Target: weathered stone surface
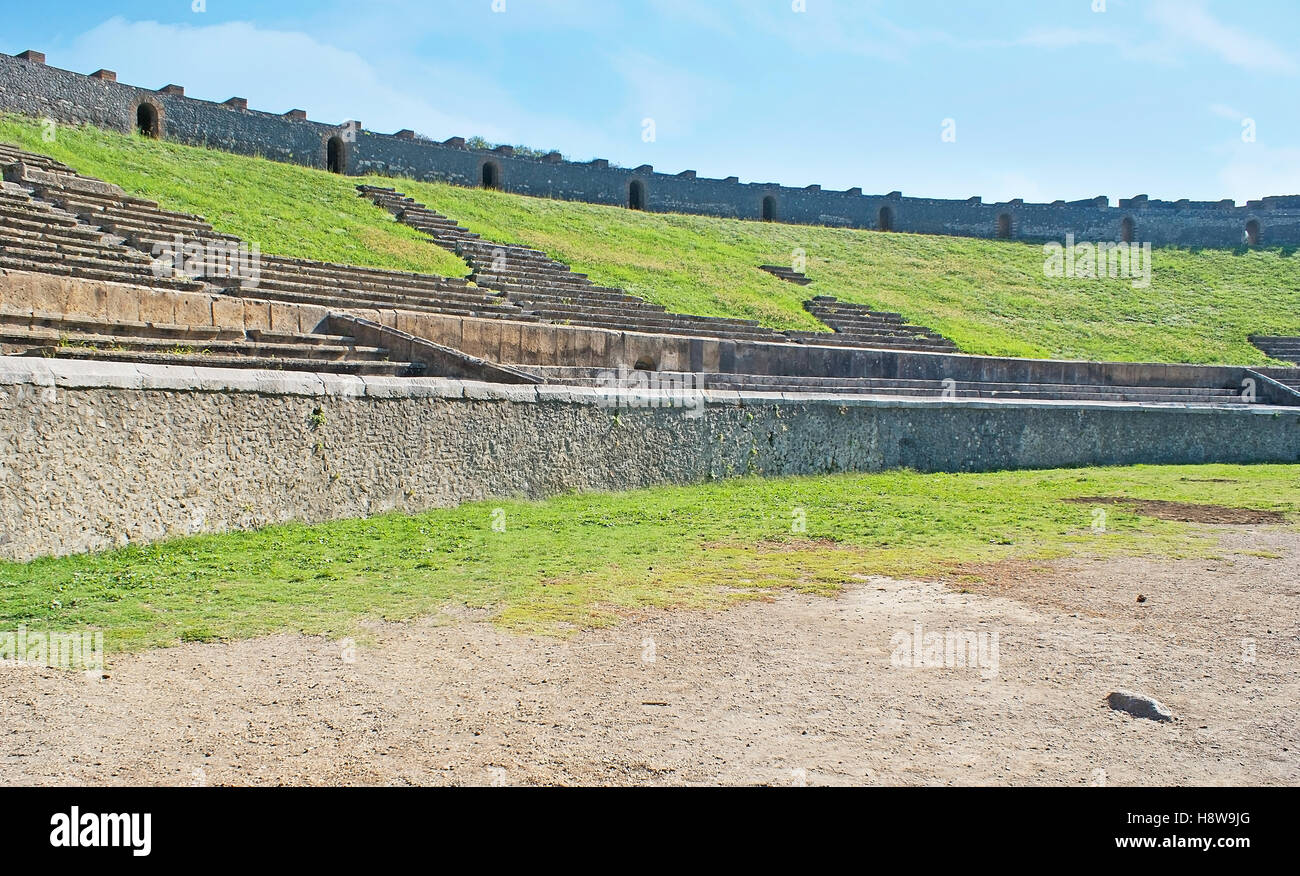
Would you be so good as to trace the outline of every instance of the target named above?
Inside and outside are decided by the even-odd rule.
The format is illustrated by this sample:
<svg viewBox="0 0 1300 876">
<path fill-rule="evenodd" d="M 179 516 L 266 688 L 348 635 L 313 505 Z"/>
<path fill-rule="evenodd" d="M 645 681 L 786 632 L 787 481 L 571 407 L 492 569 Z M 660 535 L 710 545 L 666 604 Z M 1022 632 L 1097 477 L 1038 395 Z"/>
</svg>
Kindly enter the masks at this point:
<svg viewBox="0 0 1300 876">
<path fill-rule="evenodd" d="M 1168 722 L 1173 720 L 1172 712 L 1156 700 L 1150 697 L 1125 691 L 1116 691 L 1108 695 L 1107 702 L 1111 709 L 1125 712 L 1135 717 L 1145 719 L 1162 722 Z"/>
<path fill-rule="evenodd" d="M 1190 408 L 1163 406 L 989 402 L 703 393 L 703 406 L 665 405 L 663 394 L 625 393 L 616 401 L 597 388 L 517 387 L 426 378 L 344 378 L 292 372 L 262 372 L 3 357 L 0 371 L 0 557 L 18 559 L 96 549 L 194 532 L 249 528 L 287 520 L 315 521 L 395 510 L 420 510 L 494 496 L 540 497 L 575 490 L 613 490 L 672 483 L 694 483 L 750 473 L 784 475 L 910 467 L 929 472 L 1161 462 L 1295 461 L 1300 455 L 1300 411 L 1277 408 Z"/>
</svg>

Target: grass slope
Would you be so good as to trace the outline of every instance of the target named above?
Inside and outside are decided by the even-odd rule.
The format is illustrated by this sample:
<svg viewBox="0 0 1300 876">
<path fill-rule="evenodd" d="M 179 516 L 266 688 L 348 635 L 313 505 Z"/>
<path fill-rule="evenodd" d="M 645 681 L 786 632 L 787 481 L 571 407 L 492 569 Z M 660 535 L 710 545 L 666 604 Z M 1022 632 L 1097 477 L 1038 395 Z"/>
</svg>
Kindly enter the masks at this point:
<svg viewBox="0 0 1300 876">
<path fill-rule="evenodd" d="M 415 515 L 396 514 L 316 525 L 285 525 L 250 533 L 194 537 L 142 548 L 0 566 L 0 629 L 65 630 L 103 629 L 109 651 L 133 650 L 185 641 L 240 638 L 278 631 L 356 635 L 364 619 L 404 619 L 431 614 L 447 603 L 493 608 L 497 622 L 511 629 L 550 633 L 614 624 L 629 612 L 646 606 L 708 608 L 741 599 L 768 598 L 780 588 L 831 595 L 855 573 L 968 579 L 954 564 L 1070 555 L 1211 556 L 1218 541 L 1199 526 L 1140 517 L 1120 506 L 1106 506 L 1106 532 L 1093 533 L 1094 507 L 1061 502 L 1068 497 L 1117 495 L 1299 512 L 1300 465 L 1232 466 L 1214 465 L 967 474 L 882 473 L 764 480 L 748 478 L 691 487 L 660 488 L 620 494 L 571 495 L 540 502 L 485 502 Z M 494 531 L 498 507 L 504 514 L 504 531 Z M 807 531 L 791 532 L 802 513 Z"/>
<path fill-rule="evenodd" d="M 774 328 L 825 329 L 802 309 L 803 299 L 821 293 L 899 313 L 949 335 L 965 352 L 992 355 L 1168 362 L 1266 364 L 1270 360 L 1246 340 L 1250 333 L 1300 335 L 1300 262 L 1289 250 L 1155 250 L 1152 287 L 1138 290 L 1129 282 L 1045 278 L 1042 247 L 1025 243 L 772 224 L 634 211 L 373 176 L 363 181 L 394 186 L 489 238 L 538 247 L 605 282 L 682 312 L 755 318 Z M 265 252 L 462 276 L 466 266 L 355 196 L 357 178 L 87 128 L 59 128 L 55 142 L 45 143 L 37 122 L 10 115 L 0 119 L 0 138 L 46 154 L 170 207 L 205 214 L 219 229 L 259 242 Z M 790 264 L 796 249 L 805 251 L 813 285 L 801 289 L 756 270 L 759 263 Z"/>
<path fill-rule="evenodd" d="M 988 355 L 1219 364 L 1265 364 L 1271 360 L 1246 340 L 1250 334 L 1300 334 L 1300 258 L 1280 249 L 1242 251 L 1158 249 L 1153 252 L 1153 282 L 1149 289 L 1135 289 L 1130 281 L 1045 278 L 1041 244 L 749 222 L 672 214 L 655 214 L 404 180 L 397 187 L 488 238 L 535 246 L 569 263 L 598 282 L 619 286 L 677 311 L 754 318 L 777 328 L 817 329 L 822 327 L 802 310 L 802 300 L 820 294 L 901 313 L 952 338 L 964 352 Z M 796 250 L 805 251 L 812 285 L 802 288 L 776 280 L 755 268 L 764 263 L 791 265 Z"/>
<path fill-rule="evenodd" d="M 469 271 L 462 260 L 428 243 L 424 237 L 356 196 L 355 181 L 329 173 L 270 161 L 109 132 L 91 127 L 59 127 L 53 142 L 44 142 L 39 124 L 22 116 L 0 115 L 0 141 L 60 160 L 83 173 L 113 182 L 131 194 L 157 201 L 165 208 L 203 215 L 218 230 L 258 243 L 263 253 L 462 277 Z"/>
</svg>

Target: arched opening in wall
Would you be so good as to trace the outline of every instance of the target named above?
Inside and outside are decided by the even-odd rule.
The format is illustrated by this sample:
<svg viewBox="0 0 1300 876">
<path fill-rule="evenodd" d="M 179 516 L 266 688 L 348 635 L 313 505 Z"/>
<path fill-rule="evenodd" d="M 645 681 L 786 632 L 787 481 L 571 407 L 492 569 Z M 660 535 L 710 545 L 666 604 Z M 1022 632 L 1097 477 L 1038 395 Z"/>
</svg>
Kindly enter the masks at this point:
<svg viewBox="0 0 1300 876">
<path fill-rule="evenodd" d="M 644 183 L 638 180 L 634 180 L 629 184 L 628 193 L 628 207 L 633 210 L 645 210 L 646 206 L 645 187 Z"/>
<path fill-rule="evenodd" d="M 644 356 L 638 359 L 637 359 L 634 365 L 634 370 L 647 371 L 652 371 L 657 370 L 653 359 L 648 356 Z"/>
<path fill-rule="evenodd" d="M 346 173 L 346 155 L 344 143 L 339 136 L 331 136 L 327 142 L 327 168 L 331 173 L 342 174 Z"/>
<path fill-rule="evenodd" d="M 877 229 L 881 231 L 892 231 L 894 222 L 892 209 L 888 206 L 882 206 L 879 210 L 877 224 Z"/>
<path fill-rule="evenodd" d="M 481 183 L 483 188 L 490 189 L 496 189 L 500 188 L 500 181 L 501 175 L 499 166 L 495 162 L 489 161 L 485 161 L 482 167 L 481 176 Z"/>
<path fill-rule="evenodd" d="M 1132 243 L 1135 239 L 1135 221 L 1130 217 L 1126 217 L 1121 221 L 1120 237 L 1122 242 L 1127 243 Z"/>
<path fill-rule="evenodd" d="M 1010 239 L 1013 234 L 1013 227 L 1012 216 L 1008 213 L 1003 213 L 998 216 L 997 223 L 996 236 L 1000 239 Z"/>
<path fill-rule="evenodd" d="M 1260 234 L 1261 230 L 1259 221 L 1253 219 L 1248 221 L 1245 227 L 1245 239 L 1246 245 L 1251 247 L 1258 246 L 1260 242 Z"/>
<path fill-rule="evenodd" d="M 151 138 L 157 139 L 161 137 L 161 123 L 158 109 L 150 103 L 144 102 L 137 107 L 136 114 L 136 129 L 141 135 Z"/>
<path fill-rule="evenodd" d="M 776 220 L 776 201 L 775 197 L 770 195 L 763 198 L 761 206 L 761 216 L 763 221 L 771 222 Z"/>
</svg>

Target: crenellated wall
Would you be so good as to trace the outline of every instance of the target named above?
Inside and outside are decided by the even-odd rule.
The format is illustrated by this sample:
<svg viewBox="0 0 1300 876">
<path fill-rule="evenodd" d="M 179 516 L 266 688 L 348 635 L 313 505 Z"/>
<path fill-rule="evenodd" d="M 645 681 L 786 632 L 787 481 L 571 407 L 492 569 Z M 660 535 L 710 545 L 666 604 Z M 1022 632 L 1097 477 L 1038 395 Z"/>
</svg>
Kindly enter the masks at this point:
<svg viewBox="0 0 1300 876">
<path fill-rule="evenodd" d="M 1133 240 L 1152 244 L 1215 247 L 1300 245 L 1300 195 L 1267 197 L 1239 207 L 1230 202 L 1154 201 L 1140 195 L 1111 207 L 1106 198 L 1045 204 L 909 198 L 898 192 L 870 196 L 857 189 L 839 191 L 703 178 L 688 170 L 677 175 L 656 172 L 649 165 L 634 169 L 614 167 L 604 160 L 582 163 L 563 161 L 557 153 L 541 159 L 514 155 L 509 147 L 472 151 L 458 137 L 439 143 L 417 138 L 409 130 L 390 135 L 366 131 L 356 121 L 335 125 L 310 121 L 300 109 L 279 115 L 249 109 L 242 98 L 216 103 L 186 97 L 179 85 L 152 90 L 117 82 L 115 75 L 102 70 L 88 76 L 48 66 L 38 52 L 14 56 L 0 54 L 0 110 L 126 132 L 138 128 L 140 105 L 159 136 L 170 140 L 320 168 L 330 168 L 333 139 L 338 171 L 353 175 L 378 174 L 479 186 L 490 173 L 497 188 L 521 194 L 627 207 L 636 185 L 648 210 L 808 224 L 964 236 L 1059 240 L 1072 233 L 1080 241 L 1122 240 L 1127 219 Z"/>
</svg>

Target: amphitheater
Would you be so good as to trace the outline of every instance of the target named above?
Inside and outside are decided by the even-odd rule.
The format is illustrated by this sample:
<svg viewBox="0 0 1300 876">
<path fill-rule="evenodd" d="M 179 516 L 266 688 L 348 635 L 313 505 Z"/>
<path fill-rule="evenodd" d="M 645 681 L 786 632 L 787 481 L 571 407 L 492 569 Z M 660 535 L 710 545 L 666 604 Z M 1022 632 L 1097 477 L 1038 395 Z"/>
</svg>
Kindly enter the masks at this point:
<svg viewBox="0 0 1300 876">
<path fill-rule="evenodd" d="M 439 206 L 408 195 L 404 177 L 655 212 L 858 229 L 1042 241 L 1064 237 L 1228 249 L 1300 245 L 1300 196 L 1269 197 L 1246 204 L 1132 200 L 1042 204 L 942 201 L 782 187 L 585 163 L 428 140 L 406 130 L 389 135 L 310 121 L 303 112 L 262 113 L 237 98 L 218 104 L 186 97 L 179 85 L 155 90 L 120 84 L 109 70 L 85 76 L 47 66 L 39 52 L 0 56 L 0 109 L 52 127 L 86 125 L 136 136 L 252 155 L 368 180 L 355 186 L 356 200 L 465 263 L 458 277 L 327 262 L 260 251 L 260 242 L 221 232 L 219 218 L 176 211 L 23 144 L 0 144 L 0 509 L 0 559 L 22 562 L 218 533 L 453 507 L 468 502 L 708 483 L 745 475 L 782 476 L 885 471 L 974 472 L 1147 464 L 1300 462 L 1300 337 L 1252 333 L 1261 364 L 1140 363 L 973 355 L 941 332 L 894 312 L 844 300 L 803 265 L 751 265 L 801 291 L 806 316 L 822 330 L 777 329 L 749 317 L 684 314 L 590 277 L 540 249 L 482 235 Z M 902 600 L 951 599 L 905 588 L 891 593 Z M 703 620 L 694 647 L 726 632 Z M 367 780 L 326 770 L 317 779 Z M 740 618 L 761 639 L 762 621 Z M 461 647 L 487 647 L 470 632 Z M 610 779 L 598 770 L 572 779 Z"/>
<path fill-rule="evenodd" d="M 17 559 L 149 541 L 172 534 L 442 505 L 498 494 L 539 496 L 575 488 L 618 488 L 700 480 L 744 471 L 783 474 L 904 467 L 948 471 L 1146 462 L 1292 461 L 1300 457 L 1300 369 L 1032 360 L 963 355 L 949 339 L 898 315 L 810 293 L 804 307 L 830 331 L 776 331 L 753 320 L 677 313 L 591 279 L 535 249 L 487 240 L 394 187 L 359 186 L 357 194 L 468 263 L 468 278 L 420 275 L 260 254 L 254 273 L 225 257 L 251 248 L 198 216 L 168 210 L 33 151 L 0 146 L 4 172 L 3 327 L 10 478 L 3 483 L 5 506 L 16 518 L 3 535 L 3 555 Z M 48 67 L 39 53 L 0 57 L 0 107 L 66 123 L 90 123 L 214 146 L 233 144 L 340 172 L 406 169 L 348 126 L 317 126 L 298 111 L 271 118 L 234 99 L 221 106 L 186 98 L 176 85 L 152 92 L 121 84 L 105 70 L 89 78 Z M 455 168 L 477 161 L 482 185 L 499 186 L 523 176 L 505 155 L 438 146 L 429 153 L 437 177 L 467 181 Z M 334 411 L 347 422 L 329 466 L 282 464 L 284 450 L 309 446 L 313 411 Z M 1257 228 L 1264 211 L 1268 239 L 1290 239 L 1290 199 L 1255 201 L 1230 222 Z M 1185 240 L 1199 226 L 1206 242 L 1223 237 L 1184 210 L 1159 230 L 1161 211 L 1150 207 L 1138 226 L 1158 240 Z M 75 509 L 48 505 L 48 483 L 99 481 L 100 493 Z M 1300 340 L 1271 337 L 1257 340 L 1272 356 L 1297 362 Z M 608 426 L 622 408 L 637 418 L 637 430 L 612 436 Z M 811 280 L 784 266 L 754 265 L 792 283 Z M 642 208 L 659 209 L 656 183 L 635 196 Z M 913 210 L 900 203 L 889 227 L 907 230 Z M 384 141 L 417 150 L 425 145 L 400 132 Z M 802 219 L 782 193 L 782 218 Z M 158 253 L 179 248 L 161 269 Z M 705 188 L 695 203 L 717 204 Z M 84 429 L 85 409 L 101 427 Z"/>
</svg>

